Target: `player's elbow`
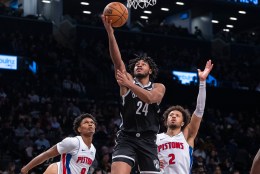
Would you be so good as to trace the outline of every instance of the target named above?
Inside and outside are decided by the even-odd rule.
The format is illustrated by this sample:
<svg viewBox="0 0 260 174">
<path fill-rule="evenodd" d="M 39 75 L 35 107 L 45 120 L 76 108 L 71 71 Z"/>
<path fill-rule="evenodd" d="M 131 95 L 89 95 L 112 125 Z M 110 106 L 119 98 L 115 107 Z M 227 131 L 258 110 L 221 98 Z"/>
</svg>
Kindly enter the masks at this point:
<svg viewBox="0 0 260 174">
<path fill-rule="evenodd" d="M 152 104 L 152 100 L 147 97 L 148 98 L 143 98 L 143 100 L 142 101 L 148 104 Z"/>
<path fill-rule="evenodd" d="M 156 98 L 152 96 L 147 98 L 147 102 L 145 103 L 151 104 L 155 103 L 159 103 L 160 101 Z"/>
<path fill-rule="evenodd" d="M 151 94 L 150 98 L 149 99 L 150 104 L 156 103 L 160 103 L 162 101 L 163 95 L 159 94 Z"/>
<path fill-rule="evenodd" d="M 146 94 L 142 96 L 141 100 L 146 103 L 151 104 L 156 103 L 160 103 L 162 98 L 161 96 L 153 93 L 148 92 L 150 93 L 146 93 Z"/>
</svg>

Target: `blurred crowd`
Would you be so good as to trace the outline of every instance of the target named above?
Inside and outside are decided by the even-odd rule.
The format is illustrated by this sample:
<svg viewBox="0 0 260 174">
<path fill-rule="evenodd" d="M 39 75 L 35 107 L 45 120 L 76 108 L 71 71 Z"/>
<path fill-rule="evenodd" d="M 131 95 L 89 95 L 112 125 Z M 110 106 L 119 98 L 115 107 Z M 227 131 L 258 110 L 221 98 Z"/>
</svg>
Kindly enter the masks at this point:
<svg viewBox="0 0 260 174">
<path fill-rule="evenodd" d="M 1 32 L 0 37 L 0 54 L 18 55 L 24 59 L 30 58 L 36 61 L 38 65 L 37 74 L 25 69 L 16 71 L 0 70 L 0 173 L 9 174 L 19 173 L 20 168 L 38 154 L 57 143 L 65 137 L 74 135 L 72 125 L 74 118 L 82 113 L 91 113 L 96 117 L 98 124 L 93 142 L 97 150 L 97 154 L 91 170 L 98 174 L 106 174 L 110 173 L 112 151 L 115 141 L 115 136 L 121 122 L 119 115 L 119 107 L 120 99 L 117 85 L 114 76 L 112 64 L 109 55 L 107 39 L 98 39 L 98 35 L 103 34 L 104 30 L 98 30 L 95 36 L 90 34 L 85 37 L 79 37 L 77 46 L 70 48 L 64 47 L 61 43 L 57 42 L 52 34 L 46 35 L 25 34 L 19 31 L 13 32 Z M 259 148 L 260 140 L 260 112 L 259 107 L 252 107 L 232 109 L 227 107 L 218 107 L 221 103 L 214 106 L 206 106 L 205 115 L 195 143 L 193 168 L 192 173 L 197 174 L 247 174 L 251 166 L 253 158 Z M 122 55 L 126 61 L 133 58 L 134 54 L 141 54 L 151 56 L 160 67 L 160 79 L 169 83 L 174 80 L 171 73 L 172 69 L 187 71 L 195 71 L 199 65 L 203 65 L 208 57 L 202 58 L 204 56 L 211 56 L 213 48 L 209 42 L 202 41 L 193 37 L 182 42 L 166 35 L 140 34 L 134 34 L 130 31 L 120 33 L 124 39 L 118 38 Z M 243 52 L 237 46 L 227 54 L 214 55 L 213 60 L 215 65 L 212 74 L 220 83 L 218 88 L 237 88 L 255 92 L 260 90 L 259 68 L 260 62 L 260 54 L 256 52 Z M 34 174 L 42 173 L 48 164 L 60 158 L 55 158 L 32 170 Z M 191 112 L 194 108 L 194 102 L 187 100 L 185 104 Z M 163 107 L 170 105 L 172 101 L 165 101 Z M 158 41 L 159 47 L 151 44 Z M 134 168 L 132 173 L 139 173 Z M 164 131 L 163 125 L 160 131 Z M 242 53 L 237 54 L 238 50 Z"/>
<path fill-rule="evenodd" d="M 194 38 L 198 39 L 205 40 L 204 34 L 198 26 L 195 26 L 195 30 L 194 33 L 189 32 L 187 28 L 181 26 L 177 26 L 174 24 L 168 24 L 165 19 L 163 21 L 158 15 L 158 18 L 154 18 L 152 21 L 144 20 L 138 20 L 132 21 L 130 25 L 124 25 L 121 29 L 129 31 L 140 32 L 152 33 L 165 35 L 169 36 L 173 36 L 190 38 Z M 259 31 L 250 30 L 237 33 L 234 33 L 231 31 L 228 32 L 221 30 L 213 34 L 215 39 L 220 39 L 227 43 L 238 43 L 254 45 L 259 45 L 260 41 L 260 36 Z M 0 15 L 12 16 L 19 17 L 23 17 L 31 19 L 49 20 L 44 16 L 40 14 L 35 15 L 31 15 L 23 16 L 23 8 L 22 1 L 12 2 L 13 4 L 18 3 L 12 7 L 8 7 L 10 1 L 0 1 Z M 82 25 L 95 26 L 102 27 L 103 25 L 100 19 L 100 14 L 83 15 L 81 14 L 63 14 L 69 18 L 70 18 L 71 22 L 77 25 Z"/>
</svg>

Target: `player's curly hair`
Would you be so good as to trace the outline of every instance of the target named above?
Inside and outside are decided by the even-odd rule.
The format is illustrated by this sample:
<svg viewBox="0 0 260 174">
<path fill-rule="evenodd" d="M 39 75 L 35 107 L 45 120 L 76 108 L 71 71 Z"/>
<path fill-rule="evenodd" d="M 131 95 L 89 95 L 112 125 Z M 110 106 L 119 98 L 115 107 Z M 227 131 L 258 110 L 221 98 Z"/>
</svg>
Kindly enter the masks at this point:
<svg viewBox="0 0 260 174">
<path fill-rule="evenodd" d="M 76 117 L 73 123 L 73 128 L 74 132 L 78 135 L 80 135 L 79 131 L 78 133 L 78 128 L 79 128 L 81 123 L 83 119 L 88 118 L 92 119 L 94 122 L 96 126 L 97 124 L 96 120 L 91 114 L 87 113 L 83 113 L 85 114 L 81 114 L 80 116 Z"/>
<path fill-rule="evenodd" d="M 130 72 L 130 73 L 134 78 L 134 69 L 135 65 L 138 61 L 142 60 L 146 62 L 147 62 L 150 67 L 152 71 L 152 73 L 150 75 L 150 81 L 154 81 L 157 78 L 158 72 L 159 71 L 157 66 L 155 62 L 154 62 L 152 58 L 145 56 L 140 55 L 136 55 L 135 54 L 136 58 L 130 60 L 129 63 L 128 68 Z"/>
<path fill-rule="evenodd" d="M 168 116 L 170 113 L 171 112 L 175 110 L 176 110 L 182 113 L 183 119 L 184 124 L 181 129 L 183 130 L 190 122 L 191 117 L 190 112 L 186 109 L 185 109 L 181 106 L 179 105 L 175 105 L 177 106 L 173 106 L 169 107 L 163 114 L 164 124 L 167 128 L 167 122 Z"/>
</svg>

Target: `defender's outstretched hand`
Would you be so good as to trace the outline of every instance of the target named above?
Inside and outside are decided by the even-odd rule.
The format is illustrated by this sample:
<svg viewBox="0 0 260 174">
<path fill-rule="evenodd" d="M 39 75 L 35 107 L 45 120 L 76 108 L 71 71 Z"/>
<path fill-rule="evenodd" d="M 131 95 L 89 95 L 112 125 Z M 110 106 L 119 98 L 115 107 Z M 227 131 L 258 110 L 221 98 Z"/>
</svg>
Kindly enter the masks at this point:
<svg viewBox="0 0 260 174">
<path fill-rule="evenodd" d="M 211 61 L 212 60 L 208 60 L 203 71 L 202 72 L 199 68 L 198 70 L 198 74 L 200 81 L 205 81 L 211 71 L 213 67 L 213 65 Z"/>
</svg>

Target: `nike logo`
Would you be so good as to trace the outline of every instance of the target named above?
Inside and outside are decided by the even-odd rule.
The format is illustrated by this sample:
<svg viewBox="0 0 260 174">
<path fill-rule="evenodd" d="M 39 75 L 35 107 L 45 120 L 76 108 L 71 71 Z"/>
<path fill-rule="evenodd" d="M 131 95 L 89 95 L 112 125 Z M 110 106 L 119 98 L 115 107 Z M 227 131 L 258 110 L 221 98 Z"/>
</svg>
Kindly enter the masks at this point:
<svg viewBox="0 0 260 174">
<path fill-rule="evenodd" d="M 82 149 L 82 151 L 87 151 L 83 149 Z"/>
<path fill-rule="evenodd" d="M 162 140 L 166 138 L 164 138 L 159 139 Z"/>
</svg>

